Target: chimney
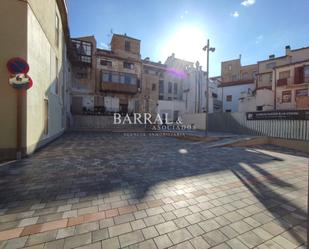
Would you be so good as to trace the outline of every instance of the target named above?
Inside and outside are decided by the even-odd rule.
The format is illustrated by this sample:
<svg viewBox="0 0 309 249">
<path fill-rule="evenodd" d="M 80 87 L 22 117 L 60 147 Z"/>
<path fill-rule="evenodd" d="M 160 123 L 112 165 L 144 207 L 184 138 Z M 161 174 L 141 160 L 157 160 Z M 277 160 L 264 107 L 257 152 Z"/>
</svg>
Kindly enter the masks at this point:
<svg viewBox="0 0 309 249">
<path fill-rule="evenodd" d="M 275 57 L 275 55 L 273 54 L 271 55 L 269 55 L 269 59 L 274 59 Z"/>
<path fill-rule="evenodd" d="M 290 45 L 286 45 L 288 46 L 285 46 L 286 55 L 288 55 L 290 53 L 291 49 Z"/>
<path fill-rule="evenodd" d="M 241 59 L 242 55 L 240 53 L 239 55 L 239 59 L 241 62 Z"/>
</svg>

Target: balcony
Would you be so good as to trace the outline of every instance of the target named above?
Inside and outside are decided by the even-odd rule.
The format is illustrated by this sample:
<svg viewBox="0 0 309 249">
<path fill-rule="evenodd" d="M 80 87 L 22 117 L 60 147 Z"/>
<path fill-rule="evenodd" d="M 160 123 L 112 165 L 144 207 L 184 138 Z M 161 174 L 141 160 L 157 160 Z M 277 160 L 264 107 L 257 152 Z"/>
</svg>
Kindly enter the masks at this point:
<svg viewBox="0 0 309 249">
<path fill-rule="evenodd" d="M 102 82 L 101 85 L 101 92 L 109 92 L 122 93 L 135 94 L 138 92 L 138 88 L 137 85 L 131 85 L 118 83 L 108 82 Z"/>
<path fill-rule="evenodd" d="M 133 74 L 122 73 L 110 71 L 101 71 L 101 86 L 100 91 L 103 92 L 109 92 L 122 93 L 135 94 L 138 92 L 139 84 L 140 80 L 137 77 L 137 75 Z"/>
<path fill-rule="evenodd" d="M 278 79 L 277 82 L 277 86 L 286 86 L 288 83 L 288 79 L 286 78 L 281 78 L 283 79 Z"/>
<path fill-rule="evenodd" d="M 76 39 L 71 39 L 69 45 L 68 49 L 68 53 L 70 60 L 70 62 L 74 65 L 82 67 L 92 67 L 92 43 Z"/>
</svg>

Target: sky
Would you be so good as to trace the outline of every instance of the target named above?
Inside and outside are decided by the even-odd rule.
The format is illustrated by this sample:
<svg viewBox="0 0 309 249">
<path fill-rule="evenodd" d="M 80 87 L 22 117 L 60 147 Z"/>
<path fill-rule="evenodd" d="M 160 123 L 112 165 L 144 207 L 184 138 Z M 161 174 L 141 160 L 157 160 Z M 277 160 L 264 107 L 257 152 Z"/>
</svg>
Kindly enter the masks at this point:
<svg viewBox="0 0 309 249">
<path fill-rule="evenodd" d="M 167 57 L 174 53 L 177 58 L 188 60 L 193 62 L 198 61 L 205 69 L 206 61 L 206 54 L 202 49 L 209 38 L 211 47 L 215 47 L 215 52 L 211 53 L 209 67 L 210 76 L 220 75 L 222 61 L 234 59 L 241 57 L 242 65 L 254 64 L 258 61 L 267 59 L 269 55 L 274 54 L 279 57 L 285 54 L 285 45 L 290 45 L 292 49 L 309 46 L 309 0 L 67 0 L 69 15 L 70 33 L 72 37 L 76 37 L 92 35 L 96 37 L 98 47 L 108 49 L 112 33 L 124 34 L 141 40 L 141 58 L 149 57 L 152 61 L 164 63 Z"/>
</svg>

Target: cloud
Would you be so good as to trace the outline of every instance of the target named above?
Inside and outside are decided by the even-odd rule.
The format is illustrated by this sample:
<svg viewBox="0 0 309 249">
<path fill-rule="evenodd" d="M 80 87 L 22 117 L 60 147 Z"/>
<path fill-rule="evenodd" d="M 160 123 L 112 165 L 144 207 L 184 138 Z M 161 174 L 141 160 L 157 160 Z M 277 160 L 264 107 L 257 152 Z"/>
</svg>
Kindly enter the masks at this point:
<svg viewBox="0 0 309 249">
<path fill-rule="evenodd" d="M 186 10 L 184 12 L 180 17 L 180 18 L 182 21 L 185 17 L 186 16 L 190 13 L 188 12 L 190 11 Z"/>
<path fill-rule="evenodd" d="M 235 12 L 231 13 L 231 16 L 235 17 L 233 18 L 238 18 L 240 15 L 238 11 L 233 11 Z"/>
<path fill-rule="evenodd" d="M 109 47 L 109 45 L 103 42 L 100 42 L 99 46 L 101 47 L 99 48 L 108 49 Z"/>
<path fill-rule="evenodd" d="M 246 7 L 248 7 L 255 4 L 256 0 L 243 0 L 245 1 L 241 2 L 242 5 Z"/>
<path fill-rule="evenodd" d="M 264 36 L 262 34 L 258 36 L 257 35 L 255 42 L 257 44 L 258 44 L 263 40 Z"/>
</svg>

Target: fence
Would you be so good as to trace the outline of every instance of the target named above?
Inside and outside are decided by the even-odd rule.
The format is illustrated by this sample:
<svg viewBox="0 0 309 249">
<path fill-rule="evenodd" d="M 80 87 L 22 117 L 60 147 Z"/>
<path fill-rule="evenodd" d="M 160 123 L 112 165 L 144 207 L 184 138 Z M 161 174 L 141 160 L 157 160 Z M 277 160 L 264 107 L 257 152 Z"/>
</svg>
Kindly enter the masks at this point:
<svg viewBox="0 0 309 249">
<path fill-rule="evenodd" d="M 188 125 L 195 124 L 193 125 L 197 128 L 196 129 L 204 130 L 205 128 L 206 118 L 206 114 L 204 113 L 198 113 L 194 114 L 183 114 L 182 116 L 182 120 L 184 124 L 184 125 Z"/>
<path fill-rule="evenodd" d="M 209 130 L 212 131 L 227 132 L 241 134 L 261 135 L 264 136 L 281 138 L 288 139 L 305 140 L 309 141 L 309 120 L 247 120 L 245 113 L 211 113 L 208 117 Z"/>
<path fill-rule="evenodd" d="M 89 115 L 88 115 L 72 115 L 72 124 L 70 128 L 76 130 L 120 130 L 129 129 L 136 130 L 145 129 L 146 127 L 145 125 L 141 124 L 132 125 L 128 124 L 114 124 L 114 117 L 112 116 Z"/>
</svg>

